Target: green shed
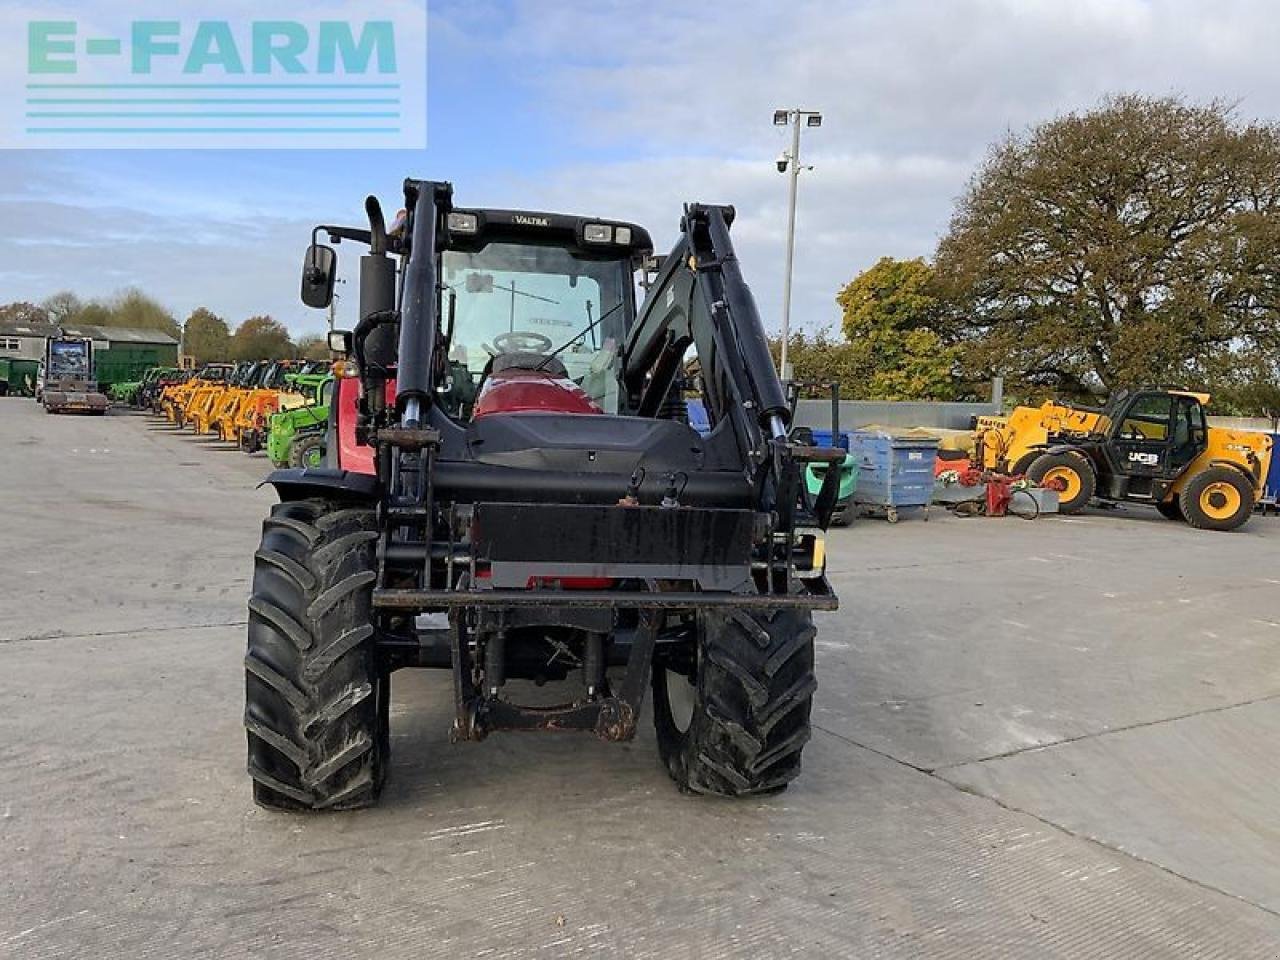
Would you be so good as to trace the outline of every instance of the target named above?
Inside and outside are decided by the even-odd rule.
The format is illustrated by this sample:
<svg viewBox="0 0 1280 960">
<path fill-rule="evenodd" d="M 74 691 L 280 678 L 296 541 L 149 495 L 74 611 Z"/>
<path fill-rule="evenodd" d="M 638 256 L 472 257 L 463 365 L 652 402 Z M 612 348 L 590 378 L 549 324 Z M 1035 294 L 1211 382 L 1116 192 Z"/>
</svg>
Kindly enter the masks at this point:
<svg viewBox="0 0 1280 960">
<path fill-rule="evenodd" d="M 156 330 L 73 324 L 64 328 L 68 336 L 89 337 L 94 341 L 96 375 L 100 390 L 106 393 L 113 384 L 139 380 L 148 368 L 159 366 L 176 366 L 179 346 L 175 338 Z"/>
</svg>

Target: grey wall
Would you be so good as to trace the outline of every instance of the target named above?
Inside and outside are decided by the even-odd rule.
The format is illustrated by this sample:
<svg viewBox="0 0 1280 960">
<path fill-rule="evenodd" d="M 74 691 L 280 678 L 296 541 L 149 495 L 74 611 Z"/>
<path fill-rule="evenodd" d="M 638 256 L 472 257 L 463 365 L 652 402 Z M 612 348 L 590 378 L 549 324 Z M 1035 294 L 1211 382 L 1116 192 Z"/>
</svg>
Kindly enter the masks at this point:
<svg viewBox="0 0 1280 960">
<path fill-rule="evenodd" d="M 974 416 L 1003 413 L 1004 389 L 1003 377 L 995 377 L 991 383 L 991 401 L 984 403 L 859 401 L 847 400 L 840 402 L 839 425 L 842 431 L 874 424 L 901 428 L 922 427 L 969 430 Z M 800 400 L 796 412 L 796 425 L 816 429 L 831 429 L 831 404 L 829 400 Z"/>
<path fill-rule="evenodd" d="M 909 402 L 842 401 L 840 405 L 840 429 L 845 430 L 873 424 L 897 427 L 932 427 L 968 430 L 973 416 L 999 413 L 1001 404 L 983 403 Z M 801 400 L 797 406 L 796 425 L 819 429 L 831 429 L 831 403 L 824 400 Z"/>
<path fill-rule="evenodd" d="M 1247 431 L 1256 431 L 1272 433 L 1280 432 L 1280 421 L 1264 418 L 1250 418 L 1215 416 L 1210 416 L 1208 420 L 1210 425 L 1227 429 Z"/>
</svg>

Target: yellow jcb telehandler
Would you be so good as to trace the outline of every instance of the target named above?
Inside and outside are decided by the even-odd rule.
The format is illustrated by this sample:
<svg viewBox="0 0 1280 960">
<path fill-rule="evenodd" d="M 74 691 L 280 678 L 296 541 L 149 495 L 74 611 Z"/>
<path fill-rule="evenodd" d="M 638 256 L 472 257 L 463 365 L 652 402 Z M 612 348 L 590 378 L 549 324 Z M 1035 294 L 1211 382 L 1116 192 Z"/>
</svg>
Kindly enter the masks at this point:
<svg viewBox="0 0 1280 960">
<path fill-rule="evenodd" d="M 1062 513 L 1078 513 L 1093 499 L 1150 503 L 1169 519 L 1182 519 L 1198 529 L 1233 530 L 1246 522 L 1265 488 L 1272 441 L 1266 434 L 1210 427 L 1204 413 L 1210 396 L 1189 391 L 1148 388 L 1114 394 L 1101 409 L 1050 401 L 1037 408 L 1020 406 L 1004 417 L 981 417 L 977 419 L 974 458 L 979 467 L 1012 475 L 1024 475 L 1038 483 L 1059 488 Z"/>
</svg>

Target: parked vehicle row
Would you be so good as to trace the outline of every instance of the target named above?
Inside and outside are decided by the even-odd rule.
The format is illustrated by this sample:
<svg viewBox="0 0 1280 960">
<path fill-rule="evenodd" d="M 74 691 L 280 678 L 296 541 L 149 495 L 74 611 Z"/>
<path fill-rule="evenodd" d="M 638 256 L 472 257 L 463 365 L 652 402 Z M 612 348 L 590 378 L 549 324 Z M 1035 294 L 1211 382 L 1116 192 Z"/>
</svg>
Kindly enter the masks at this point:
<svg viewBox="0 0 1280 960">
<path fill-rule="evenodd" d="M 329 398 L 332 393 L 333 375 L 328 361 L 260 361 L 233 363 L 208 363 L 191 372 L 161 366 L 147 371 L 141 380 L 113 392 L 115 402 L 150 411 L 181 430 L 189 429 L 197 435 L 212 435 L 250 454 L 265 448 L 274 465 L 317 465 L 323 460 Z"/>
</svg>

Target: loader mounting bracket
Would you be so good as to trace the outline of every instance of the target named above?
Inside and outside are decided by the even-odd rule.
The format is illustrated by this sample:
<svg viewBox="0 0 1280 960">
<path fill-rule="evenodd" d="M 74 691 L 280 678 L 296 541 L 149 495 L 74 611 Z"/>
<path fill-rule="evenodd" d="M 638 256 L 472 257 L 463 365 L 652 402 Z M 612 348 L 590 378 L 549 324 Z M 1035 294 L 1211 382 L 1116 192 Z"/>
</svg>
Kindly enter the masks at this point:
<svg viewBox="0 0 1280 960">
<path fill-rule="evenodd" d="M 654 651 L 662 619 L 661 611 L 650 609 L 641 612 L 620 688 L 616 694 L 607 690 L 595 698 L 547 707 L 523 706 L 495 696 L 485 696 L 477 686 L 464 617 L 457 611 L 450 618 L 456 714 L 451 734 L 452 741 L 470 740 L 478 742 L 494 731 L 588 731 L 609 742 L 627 741 L 635 736 L 645 692 L 648 686 Z"/>
</svg>

